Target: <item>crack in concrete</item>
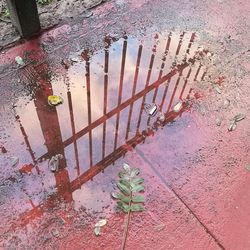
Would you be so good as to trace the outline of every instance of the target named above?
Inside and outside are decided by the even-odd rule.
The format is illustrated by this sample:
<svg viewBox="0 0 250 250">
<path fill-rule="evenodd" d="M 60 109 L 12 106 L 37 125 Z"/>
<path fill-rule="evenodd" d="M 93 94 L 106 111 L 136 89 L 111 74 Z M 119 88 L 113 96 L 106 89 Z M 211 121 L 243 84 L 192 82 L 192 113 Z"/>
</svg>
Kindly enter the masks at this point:
<svg viewBox="0 0 250 250">
<path fill-rule="evenodd" d="M 218 246 L 219 248 L 225 250 L 225 248 L 222 244 L 217 238 L 201 220 L 194 212 L 190 207 L 180 196 L 166 181 L 156 169 L 151 162 L 147 159 L 142 151 L 137 148 L 135 148 L 136 153 L 147 163 L 156 175 L 161 181 L 164 186 L 172 192 L 188 210 L 190 212 L 203 228 L 206 232 L 206 233 L 210 235 L 210 236 L 215 242 Z"/>
</svg>

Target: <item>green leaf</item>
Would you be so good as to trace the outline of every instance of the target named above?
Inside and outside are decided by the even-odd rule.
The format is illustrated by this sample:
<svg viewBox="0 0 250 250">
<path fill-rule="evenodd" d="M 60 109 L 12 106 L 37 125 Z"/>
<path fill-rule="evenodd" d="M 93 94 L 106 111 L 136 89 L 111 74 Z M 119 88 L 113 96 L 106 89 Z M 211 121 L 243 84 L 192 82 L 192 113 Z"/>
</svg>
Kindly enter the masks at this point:
<svg viewBox="0 0 250 250">
<path fill-rule="evenodd" d="M 140 184 L 144 182 L 144 179 L 142 178 L 136 178 L 131 180 L 131 184 L 135 185 Z"/>
<path fill-rule="evenodd" d="M 2 16 L 6 18 L 8 18 L 10 16 L 10 12 L 9 11 L 6 7 L 2 7 L 2 9 L 0 6 L 0 18 Z M 1 7 L 1 3 L 0 5 Z"/>
<path fill-rule="evenodd" d="M 16 56 L 18 57 L 15 57 L 15 60 L 17 64 L 21 66 L 25 65 L 25 64 L 23 60 L 20 56 Z"/>
<path fill-rule="evenodd" d="M 124 185 L 128 188 L 130 189 L 130 184 L 126 179 L 123 179 L 119 180 L 120 183 Z"/>
<path fill-rule="evenodd" d="M 111 195 L 113 198 L 117 199 L 121 199 L 121 198 L 123 195 L 119 193 L 112 192 Z"/>
<path fill-rule="evenodd" d="M 144 210 L 144 205 L 139 203 L 145 203 L 145 199 L 143 196 L 137 195 L 133 195 L 133 193 L 144 191 L 144 186 L 141 184 L 145 181 L 144 180 L 143 178 L 136 177 L 140 174 L 140 170 L 137 168 L 131 168 L 126 162 L 123 166 L 123 170 L 118 173 L 118 174 L 120 178 L 117 182 L 117 188 L 118 186 L 120 192 L 115 192 L 111 193 L 111 196 L 116 199 L 117 199 L 117 207 L 122 211 L 126 213 L 129 213 L 130 211 L 135 212 Z"/>
<path fill-rule="evenodd" d="M 11 158 L 11 165 L 12 167 L 16 167 L 19 162 L 19 158 L 14 156 L 14 157 Z"/>
<path fill-rule="evenodd" d="M 130 201 L 130 197 L 124 196 L 119 200 L 123 201 L 123 202 L 128 204 Z"/>
<path fill-rule="evenodd" d="M 129 180 L 130 178 L 130 174 L 129 174 L 126 172 L 124 171 L 122 171 L 118 173 L 118 176 L 123 179 Z"/>
<path fill-rule="evenodd" d="M 144 206 L 140 204 L 132 204 L 130 209 L 132 212 L 136 212 L 143 211 L 145 210 Z"/>
<path fill-rule="evenodd" d="M 117 207 L 123 211 L 123 212 L 128 213 L 130 209 L 129 205 L 128 205 L 121 201 L 118 201 L 117 203 Z"/>
<path fill-rule="evenodd" d="M 130 189 L 123 184 L 119 182 L 117 184 L 118 188 L 122 191 L 121 192 L 127 195 L 130 195 Z"/>
<path fill-rule="evenodd" d="M 51 0 L 37 0 L 37 3 L 41 5 L 44 5 L 49 4 L 53 1 Z"/>
<path fill-rule="evenodd" d="M 126 203 L 129 203 L 130 202 L 130 198 L 129 197 L 119 193 L 113 193 L 111 194 L 113 198 L 118 199 Z"/>
<path fill-rule="evenodd" d="M 140 171 L 138 168 L 135 168 L 131 170 L 131 174 L 130 175 L 131 177 L 135 177 L 135 176 L 139 175 Z"/>
<path fill-rule="evenodd" d="M 144 191 L 144 186 L 140 185 L 137 185 L 133 187 L 131 191 L 134 192 L 139 192 Z"/>
<path fill-rule="evenodd" d="M 133 196 L 132 198 L 132 202 L 137 202 L 135 203 L 142 202 L 144 203 L 145 202 L 145 198 L 142 196 Z"/>
</svg>

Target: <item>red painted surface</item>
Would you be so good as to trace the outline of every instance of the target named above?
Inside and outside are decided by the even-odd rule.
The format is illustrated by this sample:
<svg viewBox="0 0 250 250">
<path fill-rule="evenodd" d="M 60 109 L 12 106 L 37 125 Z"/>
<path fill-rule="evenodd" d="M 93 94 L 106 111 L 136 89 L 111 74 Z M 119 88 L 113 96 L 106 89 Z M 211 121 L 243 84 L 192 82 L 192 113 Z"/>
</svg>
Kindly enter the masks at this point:
<svg viewBox="0 0 250 250">
<path fill-rule="evenodd" d="M 110 194 L 116 187 L 115 183 L 123 162 L 139 167 L 145 180 L 146 212 L 132 214 L 126 249 L 249 249 L 249 228 L 250 224 L 249 207 L 249 172 L 244 168 L 249 162 L 249 87 L 241 86 L 238 92 L 230 86 L 230 72 L 216 75 L 214 83 L 222 88 L 223 93 L 219 96 L 214 91 L 212 86 L 203 82 L 204 86 L 200 84 L 206 73 L 206 68 L 197 57 L 199 35 L 192 31 L 181 32 L 160 30 L 156 33 L 149 29 L 146 36 L 106 36 L 101 39 L 101 45 L 78 48 L 91 32 L 96 32 L 115 21 L 105 16 L 109 13 L 114 14 L 118 9 L 117 5 L 110 2 L 95 10 L 96 15 L 104 16 L 105 22 L 99 21 L 90 32 L 87 19 L 75 26 L 67 24 L 44 33 L 39 37 L 6 50 L 0 59 L 2 96 L 0 142 L 0 147 L 6 149 L 0 154 L 1 208 L 0 242 L 2 248 L 23 248 L 30 246 L 40 249 L 119 249 L 122 241 L 125 215 L 117 212 Z M 64 159 L 55 173 L 49 172 L 48 160 L 55 154 L 62 154 Z M 245 112 L 246 118 L 238 123 L 235 131 L 227 132 L 228 120 L 240 112 Z M 101 218 L 106 218 L 109 222 L 102 230 L 102 234 L 99 238 L 93 234 L 94 224 Z M 56 107 L 48 106 L 47 97 L 53 94 L 61 95 L 65 103 Z M 156 103 L 159 109 L 156 116 L 150 118 L 145 111 L 142 103 Z M 143 1 L 128 3 L 128 11 L 135 11 L 150 3 Z M 79 60 L 66 69 L 60 62 L 76 56 Z M 25 59 L 26 67 L 18 68 L 14 61 L 17 54 Z M 173 112 L 173 106 L 180 100 L 184 103 L 180 112 Z M 215 119 L 223 116 L 222 126 L 215 126 Z M 222 105 L 225 97 L 231 101 L 227 110 Z M 13 157 L 18 157 L 18 163 L 13 167 Z M 58 237 L 50 233 L 55 229 L 59 232 Z M 242 77 L 245 82 L 249 81 L 249 74 Z M 243 60 L 242 64 L 249 70 L 249 65 Z M 206 59 L 208 50 L 201 55 Z M 159 115 L 163 115 L 164 119 L 159 120 Z M 210 8 L 217 10 L 217 5 Z M 192 61 L 192 67 L 187 63 Z"/>
</svg>

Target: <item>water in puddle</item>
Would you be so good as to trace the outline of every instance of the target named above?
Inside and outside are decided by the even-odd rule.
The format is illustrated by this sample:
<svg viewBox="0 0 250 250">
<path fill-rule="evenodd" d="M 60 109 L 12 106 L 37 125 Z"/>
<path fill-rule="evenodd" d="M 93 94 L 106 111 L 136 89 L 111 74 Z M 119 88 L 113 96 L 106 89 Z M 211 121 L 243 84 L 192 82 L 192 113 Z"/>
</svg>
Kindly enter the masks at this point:
<svg viewBox="0 0 250 250">
<path fill-rule="evenodd" d="M 110 196 L 104 186 L 98 185 L 93 178 L 99 173 L 126 154 L 139 144 L 145 142 L 159 127 L 163 127 L 181 115 L 189 107 L 192 97 L 193 82 L 201 80 L 205 73 L 205 68 L 197 61 L 193 60 L 199 45 L 195 41 L 195 34 L 191 32 L 184 33 L 162 33 L 147 37 L 141 41 L 133 37 L 124 37 L 118 40 L 111 37 L 105 37 L 103 49 L 96 51 L 83 51 L 79 54 L 72 52 L 72 57 L 66 59 L 73 59 L 68 68 L 62 65 L 58 73 L 50 74 L 53 70 L 49 64 L 44 63 L 20 69 L 20 78 L 27 85 L 31 85 L 35 82 L 40 86 L 29 96 L 18 96 L 16 103 L 7 103 L 1 110 L 2 118 L 11 105 L 11 116 L 15 117 L 15 122 L 4 127 L 0 134 L 1 145 L 8 152 L 0 154 L 1 162 L 1 183 L 8 196 L 2 201 L 8 206 L 14 209 L 15 219 L 21 219 L 24 226 L 40 216 L 45 207 L 58 205 L 57 201 L 62 200 L 66 203 L 74 202 L 76 208 L 83 206 L 94 211 L 99 211 L 109 204 Z M 56 155 L 62 155 L 58 169 L 52 173 L 48 167 L 49 160 Z M 48 95 L 60 95 L 64 100 L 63 104 L 53 107 L 48 104 Z M 179 102 L 183 102 L 182 108 L 178 112 L 174 112 L 173 107 Z M 11 165 L 11 157 L 18 157 L 18 162 L 15 166 Z M 145 107 L 152 108 L 147 113 Z M 13 219 L 10 219 L 9 224 L 13 225 Z"/>
</svg>

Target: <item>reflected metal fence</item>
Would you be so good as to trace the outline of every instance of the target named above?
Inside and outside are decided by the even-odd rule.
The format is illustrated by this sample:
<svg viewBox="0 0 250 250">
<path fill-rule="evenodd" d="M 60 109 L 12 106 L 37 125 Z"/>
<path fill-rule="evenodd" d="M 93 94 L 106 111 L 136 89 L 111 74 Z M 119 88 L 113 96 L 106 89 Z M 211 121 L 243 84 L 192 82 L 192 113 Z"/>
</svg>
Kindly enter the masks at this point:
<svg viewBox="0 0 250 250">
<path fill-rule="evenodd" d="M 171 33 L 168 34 L 164 51 L 159 68 L 158 78 L 154 81 L 151 80 L 151 73 L 154 66 L 157 48 L 157 43 L 153 45 L 152 52 L 150 56 L 147 74 L 144 89 L 137 91 L 138 78 L 143 50 L 144 48 L 142 44 L 138 44 L 137 54 L 132 85 L 131 96 L 122 102 L 123 91 L 126 91 L 124 83 L 126 60 L 126 56 L 128 49 L 128 41 L 126 37 L 124 39 L 121 52 L 121 62 L 119 82 L 117 84 L 118 93 L 117 100 L 117 106 L 108 111 L 107 105 L 109 98 L 108 94 L 109 82 L 110 52 L 109 50 L 111 41 L 107 40 L 104 50 L 103 75 L 103 114 L 97 119 L 93 120 L 92 115 L 92 105 L 96 105 L 91 100 L 91 96 L 96 93 L 91 93 L 91 63 L 90 56 L 84 56 L 84 61 L 86 73 L 87 110 L 88 114 L 88 125 L 76 132 L 74 109 L 70 87 L 67 91 L 68 109 L 70 116 L 70 128 L 72 132 L 72 136 L 63 141 L 56 109 L 43 104 L 47 103 L 47 98 L 48 94 L 52 94 L 51 89 L 51 83 L 47 82 L 45 88 L 41 89 L 36 92 L 34 100 L 39 121 L 47 149 L 47 153 L 38 157 L 35 156 L 25 130 L 19 118 L 17 119 L 28 150 L 34 165 L 39 175 L 39 168 L 37 163 L 45 159 L 49 159 L 52 155 L 60 153 L 65 156 L 64 150 L 68 145 L 73 145 L 76 164 L 76 178 L 70 180 L 67 170 L 70 166 L 67 166 L 67 161 L 60 167 L 58 172 L 54 173 L 59 196 L 72 202 L 72 192 L 79 188 L 86 182 L 102 171 L 108 166 L 127 153 L 128 147 L 133 149 L 137 145 L 144 142 L 146 138 L 149 134 L 146 129 L 151 121 L 151 117 L 146 116 L 145 124 L 142 124 L 144 113 L 144 106 L 147 100 L 147 94 L 152 94 L 151 103 L 155 103 L 158 97 L 158 102 L 159 110 L 166 116 L 162 126 L 166 125 L 170 120 L 180 115 L 171 112 L 171 108 L 175 99 L 179 100 L 184 98 L 185 91 L 189 94 L 188 83 L 197 80 L 203 66 L 200 64 L 196 67 L 189 67 L 188 56 L 191 47 L 195 39 L 195 33 L 192 33 L 186 45 L 186 50 L 181 62 L 176 63 L 176 57 L 178 56 L 183 45 L 183 39 L 186 34 L 184 31 L 180 35 L 174 58 L 171 63 L 172 67 L 168 73 L 164 74 L 164 70 L 167 63 L 167 58 L 171 43 Z M 79 150 L 77 141 L 85 135 L 88 135 L 89 159 L 89 168 L 82 173 L 80 169 Z M 93 130 L 101 125 L 102 127 L 101 160 L 96 163 L 93 159 Z M 120 130 L 121 111 L 128 109 L 128 114 L 126 120 L 125 136 L 122 140 L 123 142 L 119 147 L 118 143 Z M 135 120 L 136 126 L 134 133 L 130 133 L 135 103 L 140 100 L 138 115 Z M 115 116 L 114 134 L 108 134 L 107 127 L 107 122 Z M 107 140 L 113 140 L 113 148 L 112 153 L 106 155 L 106 144 Z M 37 209 L 42 209 L 47 206 L 43 204 L 36 207 L 26 213 L 35 214 Z M 195 70 L 194 79 L 190 79 L 192 71 Z M 188 69 L 185 78 L 183 75 L 184 69 Z M 172 84 L 172 92 L 169 94 L 169 88 Z M 205 70 L 200 78 L 203 79 L 205 74 Z M 182 85 L 180 85 L 181 79 L 184 79 Z M 178 77 L 174 82 L 173 77 Z M 168 94 L 170 98 L 166 101 Z M 47 201 L 44 203 L 51 203 L 51 201 Z M 177 97 L 177 90 L 180 92 Z"/>
</svg>

